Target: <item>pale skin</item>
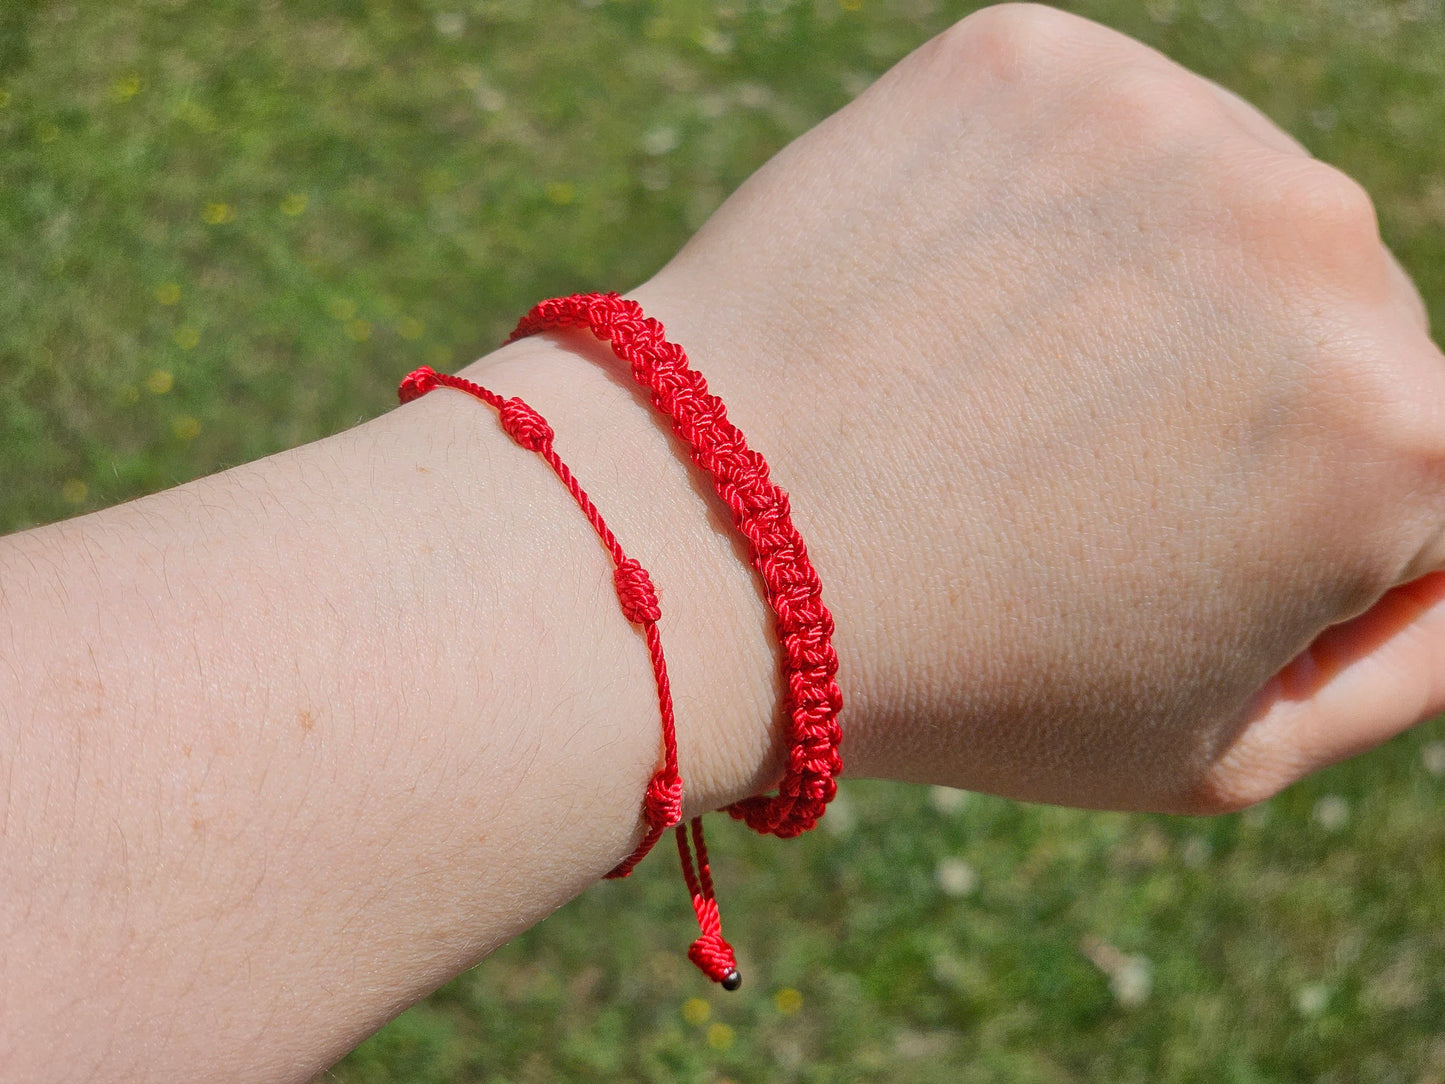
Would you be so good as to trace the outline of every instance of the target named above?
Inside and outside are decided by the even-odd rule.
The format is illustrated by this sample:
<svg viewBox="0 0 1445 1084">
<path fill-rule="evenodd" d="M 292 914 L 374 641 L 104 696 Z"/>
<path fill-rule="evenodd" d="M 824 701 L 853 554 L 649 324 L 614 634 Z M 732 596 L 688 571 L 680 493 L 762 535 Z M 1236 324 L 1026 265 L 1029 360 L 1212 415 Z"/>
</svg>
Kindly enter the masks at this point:
<svg viewBox="0 0 1445 1084">
<path fill-rule="evenodd" d="M 753 177 L 636 297 L 683 345 L 787 490 L 837 621 L 848 772 L 1094 807 L 1213 813 L 1256 802 L 1445 708 L 1445 368 L 1416 293 L 1380 243 L 1368 197 L 1242 102 L 1125 37 L 1043 7 L 1003 6 L 975 15 L 913 55 Z M 511 444 L 482 403 L 443 390 L 340 435 L 133 503 L 0 540 L 0 1064 L 20 1080 L 308 1080 L 384 1021 L 593 883 L 635 844 L 642 790 L 659 753 L 657 707 L 642 636 L 621 617 L 596 537 L 543 461 Z M 659 588 L 689 813 L 715 808 L 777 780 L 777 663 L 765 603 L 719 506 L 616 362 L 581 336 L 528 340 L 481 359 L 464 374 L 534 405 L 557 430 L 556 447 Z"/>
</svg>

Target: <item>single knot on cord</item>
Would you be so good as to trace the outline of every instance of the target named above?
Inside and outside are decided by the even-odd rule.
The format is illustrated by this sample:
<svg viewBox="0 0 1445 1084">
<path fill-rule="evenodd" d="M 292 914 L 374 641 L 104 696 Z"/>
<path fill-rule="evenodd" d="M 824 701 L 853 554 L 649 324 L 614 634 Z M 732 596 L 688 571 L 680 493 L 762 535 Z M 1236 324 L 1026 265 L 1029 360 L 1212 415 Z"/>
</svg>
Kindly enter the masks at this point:
<svg viewBox="0 0 1445 1084">
<path fill-rule="evenodd" d="M 626 557 L 618 564 L 614 573 L 614 581 L 623 613 L 629 621 L 638 624 L 658 621 L 661 615 L 655 588 L 647 571 L 634 558 Z"/>
<path fill-rule="evenodd" d="M 692 943 L 688 951 L 689 958 L 709 979 L 722 985 L 726 990 L 734 991 L 740 988 L 742 980 L 733 949 L 720 933 L 705 933 Z"/>
<path fill-rule="evenodd" d="M 645 819 L 650 826 L 661 829 L 673 827 L 681 822 L 684 785 L 682 779 L 675 774 L 669 775 L 666 769 L 655 774 L 645 791 L 643 807 Z"/>
<path fill-rule="evenodd" d="M 404 404 L 412 401 L 432 390 L 439 384 L 438 374 L 429 366 L 423 366 L 405 376 L 398 389 L 398 399 Z"/>
<path fill-rule="evenodd" d="M 521 399 L 513 397 L 504 401 L 499 408 L 500 420 L 504 431 L 518 444 L 529 451 L 540 452 L 552 443 L 554 432 L 542 416 Z"/>
</svg>

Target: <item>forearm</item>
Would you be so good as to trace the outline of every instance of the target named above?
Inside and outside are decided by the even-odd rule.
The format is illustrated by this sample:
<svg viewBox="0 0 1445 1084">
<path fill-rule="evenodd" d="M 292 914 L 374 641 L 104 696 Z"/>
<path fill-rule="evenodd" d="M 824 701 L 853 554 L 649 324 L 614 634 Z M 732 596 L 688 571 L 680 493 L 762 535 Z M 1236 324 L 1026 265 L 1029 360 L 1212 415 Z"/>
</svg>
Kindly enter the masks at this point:
<svg viewBox="0 0 1445 1084">
<path fill-rule="evenodd" d="M 306 1079 L 395 1012 L 557 907 L 612 867 L 636 842 L 640 796 L 659 755 L 658 710 L 644 640 L 619 612 L 603 548 L 547 465 L 506 438 L 488 407 L 441 392 L 339 436 L 108 511 L 0 542 L 4 820 L 0 824 L 0 925 L 7 943 L 0 983 L 0 1059 L 29 1079 L 224 1077 Z M 640 399 L 587 360 L 538 341 L 493 357 L 475 377 L 528 399 L 554 422 L 559 447 L 627 547 L 652 570 L 659 591 L 691 811 L 728 801 L 769 782 L 768 734 L 776 704 L 763 605 L 729 538 Z"/>
</svg>

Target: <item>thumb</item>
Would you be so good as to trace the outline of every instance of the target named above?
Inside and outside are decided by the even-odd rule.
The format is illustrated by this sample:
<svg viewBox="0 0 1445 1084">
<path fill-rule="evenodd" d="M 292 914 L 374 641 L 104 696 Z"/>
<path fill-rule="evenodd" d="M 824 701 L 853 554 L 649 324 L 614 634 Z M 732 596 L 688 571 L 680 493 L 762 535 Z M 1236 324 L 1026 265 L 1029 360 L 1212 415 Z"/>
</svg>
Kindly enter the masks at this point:
<svg viewBox="0 0 1445 1084">
<path fill-rule="evenodd" d="M 1369 749 L 1445 709 L 1445 572 L 1434 572 L 1391 590 L 1364 614 L 1326 630 L 1266 684 L 1254 700 L 1241 731 L 1212 766 L 1194 799 L 1198 812 L 1225 812 L 1261 801 L 1308 774 Z"/>
</svg>

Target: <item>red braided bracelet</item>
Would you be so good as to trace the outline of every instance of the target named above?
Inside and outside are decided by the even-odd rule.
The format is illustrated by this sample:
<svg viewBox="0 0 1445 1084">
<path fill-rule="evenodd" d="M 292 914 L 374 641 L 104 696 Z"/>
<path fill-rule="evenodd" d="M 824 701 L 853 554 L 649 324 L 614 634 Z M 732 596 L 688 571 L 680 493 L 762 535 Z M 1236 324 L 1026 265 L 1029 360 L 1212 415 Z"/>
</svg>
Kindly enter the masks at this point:
<svg viewBox="0 0 1445 1084">
<path fill-rule="evenodd" d="M 842 736 L 836 719 L 842 697 L 835 680 L 838 660 L 830 642 L 834 623 L 821 598 L 821 582 L 791 521 L 787 494 L 770 479 L 767 461 L 749 447 L 740 431 L 728 420 L 723 403 L 710 393 L 702 375 L 690 367 L 683 347 L 668 341 L 661 323 L 644 315 L 638 303 L 610 293 L 577 295 L 541 302 L 522 319 L 509 341 L 552 328 L 587 328 L 630 365 L 634 380 L 650 390 L 652 404 L 672 420 L 674 432 L 689 445 L 693 462 L 713 476 L 717 493 L 732 511 L 734 527 L 747 539 L 751 563 L 761 575 L 783 649 L 782 665 L 788 748 L 785 774 L 775 797 L 750 797 L 728 807 L 728 813 L 757 831 L 788 838 L 813 828 L 836 792 L 835 777 L 843 767 L 837 750 Z"/>
<path fill-rule="evenodd" d="M 832 618 L 822 603 L 819 581 L 789 516 L 786 493 L 769 480 L 767 462 L 749 448 L 680 347 L 667 341 L 660 323 L 644 316 L 637 304 L 609 293 L 545 301 L 526 314 L 509 341 L 549 328 L 586 327 L 610 343 L 619 357 L 631 364 L 635 378 L 653 391 L 652 402 L 673 420 L 674 430 L 691 446 L 693 460 L 715 477 L 718 493 L 733 511 L 734 525 L 748 540 L 751 561 L 762 575 L 784 649 L 785 707 L 789 717 L 789 757 L 778 797 L 746 799 L 729 807 L 729 813 L 757 830 L 789 838 L 814 826 L 835 793 L 840 731 L 835 718 L 842 698 L 834 680 L 837 664 L 831 644 Z M 648 829 L 638 847 L 607 876 L 625 877 L 672 826 L 701 932 L 688 954 L 704 973 L 730 990 L 742 984 L 732 948 L 723 938 L 700 817 L 691 821 L 691 840 L 681 821 L 683 783 L 678 770 L 673 708 L 657 623 L 661 613 L 650 577 L 637 561 L 627 556 L 581 486 L 552 448 L 553 432 L 542 417 L 519 398 L 505 399 L 473 382 L 423 367 L 405 377 L 398 395 L 406 403 L 441 385 L 461 390 L 498 408 L 502 428 L 521 446 L 541 455 L 570 491 L 613 558 L 615 586 L 625 617 L 644 628 L 658 692 L 662 719 L 663 759 L 644 795 L 643 814 Z"/>
</svg>

